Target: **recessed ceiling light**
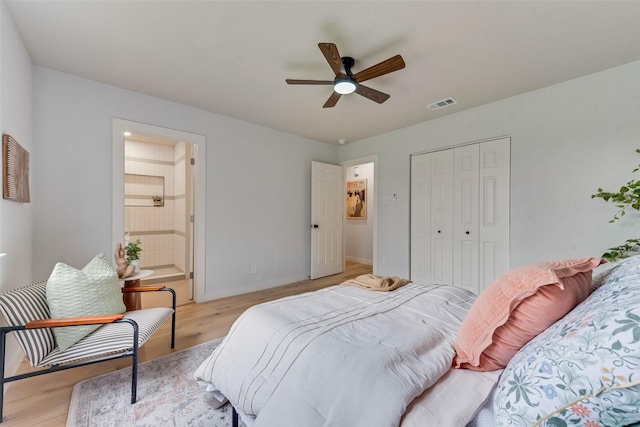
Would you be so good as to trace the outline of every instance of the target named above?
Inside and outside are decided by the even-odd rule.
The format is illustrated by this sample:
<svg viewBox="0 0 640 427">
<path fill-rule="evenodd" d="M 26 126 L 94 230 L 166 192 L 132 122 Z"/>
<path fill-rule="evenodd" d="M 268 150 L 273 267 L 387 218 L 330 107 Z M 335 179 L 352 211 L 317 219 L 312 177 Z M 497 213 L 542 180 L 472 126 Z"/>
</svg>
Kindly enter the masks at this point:
<svg viewBox="0 0 640 427">
<path fill-rule="evenodd" d="M 340 145 L 344 145 L 346 143 L 346 139 L 342 138 L 338 140 L 338 142 Z"/>
</svg>

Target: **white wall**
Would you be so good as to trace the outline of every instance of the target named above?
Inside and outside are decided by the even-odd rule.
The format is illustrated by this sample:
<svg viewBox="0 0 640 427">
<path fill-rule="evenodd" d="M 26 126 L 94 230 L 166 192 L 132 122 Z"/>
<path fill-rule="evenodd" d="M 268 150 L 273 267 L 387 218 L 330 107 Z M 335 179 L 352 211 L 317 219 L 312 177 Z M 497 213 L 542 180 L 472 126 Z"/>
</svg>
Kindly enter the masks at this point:
<svg viewBox="0 0 640 427">
<path fill-rule="evenodd" d="M 30 153 L 31 167 L 38 154 L 34 152 L 34 143 L 32 130 L 33 122 L 33 102 L 32 65 L 4 3 L 0 2 L 0 128 L 2 132 L 10 135 L 24 148 Z M 28 284 L 32 281 L 32 240 L 31 223 L 33 203 L 17 203 L 0 198 L 0 253 L 8 253 L 0 259 L 0 291 L 4 291 Z M 7 341 L 7 374 L 11 375 L 15 372 L 23 355 L 11 336 Z M 35 188 L 31 180 L 30 192 L 33 201 Z"/>
<path fill-rule="evenodd" d="M 626 218 L 618 224 L 607 224 L 616 209 L 600 200 L 592 200 L 590 196 L 600 187 L 615 191 L 632 177 L 631 170 L 640 163 L 640 155 L 634 154 L 640 144 L 640 61 L 543 89 L 339 147 L 341 162 L 375 153 L 379 156 L 377 181 L 379 201 L 396 193 L 399 201 L 393 204 L 378 203 L 378 240 L 377 263 L 379 274 L 409 275 L 409 226 L 410 154 L 507 135 L 511 137 L 511 198 L 510 263 L 512 267 L 532 262 L 557 258 L 601 255 L 605 249 L 640 234 L 638 218 Z"/>
<path fill-rule="evenodd" d="M 365 195 L 365 203 L 367 207 L 367 215 L 366 219 L 346 219 L 344 227 L 345 249 L 345 260 L 368 264 L 373 264 L 373 228 L 375 212 L 375 200 L 374 163 L 365 163 L 357 166 L 359 176 L 355 178 L 355 170 L 356 166 L 345 167 L 345 175 L 347 180 L 360 179 L 367 179 L 367 189 Z"/>
<path fill-rule="evenodd" d="M 33 119 L 33 102 L 32 65 L 4 3 L 0 4 L 1 41 L 0 52 L 0 125 L 2 133 L 11 135 L 20 145 L 30 153 L 30 163 L 32 168 L 37 155 L 34 151 L 34 144 L 32 131 Z M 31 221 L 32 203 L 21 203 L 0 199 L 0 252 L 8 255 L 0 259 L 0 289 L 4 290 L 31 283 L 31 260 L 32 254 Z M 32 201 L 34 197 L 34 187 L 31 181 L 30 190 Z"/>
<path fill-rule="evenodd" d="M 206 298 L 212 298 L 262 289 L 306 278 L 310 268 L 310 165 L 312 160 L 337 164 L 337 147 L 251 124 L 61 73 L 35 67 L 35 138 L 39 161 L 34 164 L 34 183 L 38 190 L 38 209 L 34 210 L 34 278 L 47 278 L 56 261 L 82 266 L 100 251 L 111 255 L 112 195 L 112 117 L 205 135 L 207 141 L 206 158 L 207 171 L 206 194 Z M 258 265 L 257 273 L 251 274 L 251 265 Z"/>
</svg>

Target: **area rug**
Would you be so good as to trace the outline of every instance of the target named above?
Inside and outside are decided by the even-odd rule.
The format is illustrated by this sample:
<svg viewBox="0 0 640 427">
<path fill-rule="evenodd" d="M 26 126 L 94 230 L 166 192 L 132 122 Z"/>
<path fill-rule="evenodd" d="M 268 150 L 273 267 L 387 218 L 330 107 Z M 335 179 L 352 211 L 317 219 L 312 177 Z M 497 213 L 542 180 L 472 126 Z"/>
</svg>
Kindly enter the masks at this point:
<svg viewBox="0 0 640 427">
<path fill-rule="evenodd" d="M 231 408 L 229 404 L 217 409 L 212 409 L 208 401 L 211 396 L 193 379 L 193 374 L 202 361 L 207 358 L 222 340 L 218 339 L 171 354 L 162 358 L 140 364 L 138 368 L 138 379 L 137 402 L 130 405 L 131 379 L 131 367 L 126 368 L 77 383 L 74 387 L 67 420 L 67 427 L 94 426 L 148 426 L 231 427 Z"/>
</svg>

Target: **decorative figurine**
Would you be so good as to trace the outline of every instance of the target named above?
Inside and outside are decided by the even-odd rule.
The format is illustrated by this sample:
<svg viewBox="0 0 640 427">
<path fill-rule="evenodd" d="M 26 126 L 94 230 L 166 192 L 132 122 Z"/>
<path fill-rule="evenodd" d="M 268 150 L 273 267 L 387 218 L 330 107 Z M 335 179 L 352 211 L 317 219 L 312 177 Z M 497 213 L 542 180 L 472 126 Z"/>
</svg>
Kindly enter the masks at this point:
<svg viewBox="0 0 640 427">
<path fill-rule="evenodd" d="M 135 266 L 129 264 L 127 260 L 125 251 L 121 243 L 118 243 L 115 251 L 114 256 L 117 266 L 116 270 L 119 278 L 123 279 L 129 277 L 133 276 L 135 273 Z"/>
</svg>

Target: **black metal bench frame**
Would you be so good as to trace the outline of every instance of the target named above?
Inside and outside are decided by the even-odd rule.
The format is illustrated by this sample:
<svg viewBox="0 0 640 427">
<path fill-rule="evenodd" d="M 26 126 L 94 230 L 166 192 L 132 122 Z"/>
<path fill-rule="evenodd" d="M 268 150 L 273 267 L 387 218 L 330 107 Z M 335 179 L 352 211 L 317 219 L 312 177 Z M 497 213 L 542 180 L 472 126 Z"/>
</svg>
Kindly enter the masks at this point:
<svg viewBox="0 0 640 427">
<path fill-rule="evenodd" d="M 0 327 L 0 391 L 4 390 L 4 385 L 15 381 L 82 366 L 89 365 L 111 360 L 128 357 L 132 357 L 132 373 L 131 396 L 131 404 L 135 403 L 137 399 L 137 382 L 138 360 L 139 332 L 138 324 L 134 320 L 123 317 L 117 320 L 106 322 L 78 323 L 70 326 L 77 326 L 83 324 L 114 323 L 129 323 L 133 329 L 133 338 L 132 347 L 125 351 L 68 363 L 52 365 L 50 367 L 31 372 L 5 377 L 6 343 L 6 337 L 10 332 L 47 328 L 47 326 L 41 327 L 28 327 L 25 325 Z M 174 290 L 166 287 L 156 289 L 150 289 L 150 291 L 168 291 L 172 293 L 172 307 L 173 309 L 171 331 L 171 347 L 173 350 L 175 343 L 176 301 L 176 294 Z M 2 423 L 3 415 L 4 393 L 0 392 L 0 423 Z"/>
</svg>

